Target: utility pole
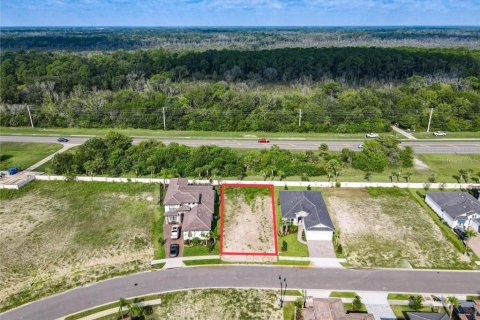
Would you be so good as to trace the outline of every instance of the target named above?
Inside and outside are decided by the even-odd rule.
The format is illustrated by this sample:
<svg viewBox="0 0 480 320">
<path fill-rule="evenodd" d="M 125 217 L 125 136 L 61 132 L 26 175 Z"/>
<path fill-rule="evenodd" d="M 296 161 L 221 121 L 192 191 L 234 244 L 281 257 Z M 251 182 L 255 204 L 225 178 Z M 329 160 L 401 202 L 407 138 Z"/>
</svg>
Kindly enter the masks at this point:
<svg viewBox="0 0 480 320">
<path fill-rule="evenodd" d="M 165 132 L 166 130 L 166 124 L 165 111 L 165 107 L 162 107 L 163 119 L 163 125 Z"/>
<path fill-rule="evenodd" d="M 429 120 L 428 122 L 427 133 L 429 133 L 431 122 L 432 117 L 434 108 L 430 108 Z"/>
<path fill-rule="evenodd" d="M 298 125 L 300 128 L 301 124 L 302 114 L 302 109 L 299 109 L 299 116 Z"/>
<path fill-rule="evenodd" d="M 27 106 L 26 105 L 27 109 L 31 125 L 32 128 L 34 128 L 34 126 L 32 118 L 30 109 L 28 105 Z"/>
</svg>

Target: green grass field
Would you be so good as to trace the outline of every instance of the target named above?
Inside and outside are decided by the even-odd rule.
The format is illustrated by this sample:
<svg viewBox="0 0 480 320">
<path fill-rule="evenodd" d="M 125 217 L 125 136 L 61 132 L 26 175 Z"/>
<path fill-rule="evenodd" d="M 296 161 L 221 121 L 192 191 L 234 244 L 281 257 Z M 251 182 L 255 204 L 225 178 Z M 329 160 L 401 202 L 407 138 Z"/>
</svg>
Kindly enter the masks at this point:
<svg viewBox="0 0 480 320">
<path fill-rule="evenodd" d="M 150 261 L 153 254 L 152 233 L 151 229 L 156 215 L 158 195 L 155 185 L 145 184 L 53 182 L 34 181 L 20 190 L 0 190 L 0 244 L 0 283 L 2 290 L 0 297 L 0 311 L 67 289 L 114 276 L 150 269 Z"/>
<path fill-rule="evenodd" d="M 332 291 L 329 296 L 329 297 L 338 298 L 356 298 L 354 297 L 358 294 L 356 292 L 340 291 Z"/>
<path fill-rule="evenodd" d="M 23 170 L 43 159 L 62 148 L 62 144 L 28 143 L 6 142 L 0 142 L 0 169 L 4 170 L 10 167 L 17 167 Z"/>
<path fill-rule="evenodd" d="M 343 133 L 310 133 L 278 132 L 230 132 L 208 131 L 187 131 L 136 129 L 108 128 L 41 128 L 19 127 L 0 127 L 0 134 L 5 135 L 35 135 L 58 136 L 69 136 L 73 135 L 94 136 L 104 136 L 111 130 L 134 137 L 159 137 L 184 139 L 199 137 L 206 139 L 229 139 L 233 138 L 242 139 L 247 139 L 270 138 L 272 139 L 289 138 L 312 140 L 347 139 L 363 140 L 365 137 L 365 133 L 342 134 Z"/>
<path fill-rule="evenodd" d="M 427 178 L 433 173 L 438 175 L 437 181 L 440 182 L 458 182 L 453 176 L 458 174 L 459 169 L 472 169 L 474 175 L 480 173 L 480 154 L 420 154 L 416 156 L 430 167 L 430 169 L 422 174 Z M 426 182 L 426 178 L 425 180 L 422 182 Z"/>
</svg>

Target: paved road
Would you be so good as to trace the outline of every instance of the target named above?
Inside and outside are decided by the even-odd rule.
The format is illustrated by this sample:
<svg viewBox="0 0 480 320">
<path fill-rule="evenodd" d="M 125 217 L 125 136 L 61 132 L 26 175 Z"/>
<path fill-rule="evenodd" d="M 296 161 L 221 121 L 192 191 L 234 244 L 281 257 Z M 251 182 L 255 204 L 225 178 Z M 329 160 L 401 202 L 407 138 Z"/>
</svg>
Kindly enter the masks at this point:
<svg viewBox="0 0 480 320">
<path fill-rule="evenodd" d="M 130 297 L 173 290 L 206 287 L 228 287 L 277 288 L 279 275 L 287 278 L 288 288 L 323 289 L 399 292 L 412 292 L 446 294 L 473 294 L 480 293 L 480 272 L 455 272 L 380 270 L 367 269 L 363 270 L 347 269 L 326 269 L 291 267 L 265 266 L 211 266 L 162 270 L 136 274 L 104 281 L 89 286 L 76 289 L 29 304 L 0 315 L 0 320 L 27 319 L 54 319 L 81 310 L 117 300 L 121 297 Z"/>
<path fill-rule="evenodd" d="M 358 150 L 359 141 L 326 141 L 304 140 L 289 140 L 271 139 L 269 144 L 260 144 L 255 140 L 233 139 L 228 140 L 222 139 L 208 139 L 204 140 L 200 139 L 158 139 L 165 143 L 175 142 L 189 146 L 195 146 L 215 144 L 222 147 L 243 148 L 252 148 L 256 149 L 269 148 L 273 145 L 277 145 L 281 148 L 293 150 L 317 150 L 321 143 L 325 143 L 329 146 L 331 150 L 340 150 L 344 148 L 349 148 L 353 150 Z M 471 141 L 467 142 L 455 141 L 420 141 L 403 141 L 401 146 L 411 146 L 416 153 L 480 153 L 480 141 Z M 53 143 L 57 142 L 56 137 L 36 136 L 0 136 L 0 141 L 5 142 L 24 142 Z M 87 137 L 69 137 L 69 144 L 82 144 L 89 138 Z M 138 143 L 146 139 L 135 138 L 132 143 Z"/>
</svg>

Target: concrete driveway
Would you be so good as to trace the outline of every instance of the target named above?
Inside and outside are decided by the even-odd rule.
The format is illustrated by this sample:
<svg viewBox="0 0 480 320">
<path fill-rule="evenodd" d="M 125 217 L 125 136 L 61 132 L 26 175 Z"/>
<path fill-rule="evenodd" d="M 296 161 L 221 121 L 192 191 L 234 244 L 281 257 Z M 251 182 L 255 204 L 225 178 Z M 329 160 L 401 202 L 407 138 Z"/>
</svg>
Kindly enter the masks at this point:
<svg viewBox="0 0 480 320">
<path fill-rule="evenodd" d="M 336 258 L 336 257 L 332 241 L 312 240 L 307 240 L 307 243 L 309 252 L 309 256 L 315 258 Z"/>
<path fill-rule="evenodd" d="M 477 236 L 471 239 L 470 238 L 469 244 L 470 248 L 474 251 L 477 256 L 480 256 L 480 235 L 477 235 Z"/>
</svg>

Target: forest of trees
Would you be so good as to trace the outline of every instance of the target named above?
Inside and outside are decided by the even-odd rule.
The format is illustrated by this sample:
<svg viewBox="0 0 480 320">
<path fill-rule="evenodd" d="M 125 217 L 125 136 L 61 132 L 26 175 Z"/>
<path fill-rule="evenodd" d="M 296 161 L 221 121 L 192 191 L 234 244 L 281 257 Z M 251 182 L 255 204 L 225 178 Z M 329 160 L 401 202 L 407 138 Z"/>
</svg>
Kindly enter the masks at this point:
<svg viewBox="0 0 480 320">
<path fill-rule="evenodd" d="M 190 27 L 169 28 L 163 27 L 38 27 L 26 27 L 18 28 L 2 28 L 1 39 L 1 50 L 57 50 L 88 51 L 149 48 L 165 48 L 171 50 L 237 49 L 270 49 L 292 47 L 327 47 L 360 46 L 393 47 L 403 46 L 426 47 L 461 47 L 473 49 L 480 49 L 480 28 L 476 27 L 202 27 L 198 28 Z"/>
<path fill-rule="evenodd" d="M 231 50 L 179 53 L 156 50 L 89 54 L 24 52 L 2 52 L 0 72 L 1 126 L 24 126 L 30 123 L 25 105 L 29 105 L 35 125 L 41 127 L 125 127 L 163 129 L 163 110 L 168 129 L 177 130 L 343 132 L 388 131 L 391 123 L 399 123 L 401 127 L 412 129 L 425 128 L 430 108 L 435 108 L 433 128 L 451 131 L 480 131 L 480 51 L 457 49 L 313 48 L 252 51 L 237 51 Z M 302 109 L 302 122 L 298 125 L 299 109 Z"/>
<path fill-rule="evenodd" d="M 133 146 L 130 137 L 111 131 L 105 138 L 94 138 L 90 139 L 73 152 L 69 151 L 57 154 L 52 160 L 54 173 L 70 176 L 85 175 L 93 176 L 107 174 L 113 176 L 133 174 L 137 177 L 144 176 L 170 178 L 175 176 L 213 179 L 223 177 L 243 178 L 248 175 L 260 175 L 266 178 L 278 178 L 282 180 L 290 176 L 300 176 L 304 181 L 314 176 L 327 176 L 329 180 L 334 181 L 341 175 L 342 169 L 349 167 L 360 169 L 367 173 L 382 172 L 386 169 L 409 168 L 413 166 L 413 150 L 409 147 L 400 150 L 398 140 L 392 136 L 381 136 L 374 140 L 366 141 L 361 152 L 354 152 L 345 148 L 339 153 L 330 153 L 327 145 L 321 145 L 318 151 L 293 152 L 273 146 L 269 149 L 244 152 L 229 148 L 223 148 L 213 145 L 194 148 L 174 143 L 167 145 L 154 140 L 145 141 Z"/>
</svg>

